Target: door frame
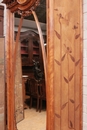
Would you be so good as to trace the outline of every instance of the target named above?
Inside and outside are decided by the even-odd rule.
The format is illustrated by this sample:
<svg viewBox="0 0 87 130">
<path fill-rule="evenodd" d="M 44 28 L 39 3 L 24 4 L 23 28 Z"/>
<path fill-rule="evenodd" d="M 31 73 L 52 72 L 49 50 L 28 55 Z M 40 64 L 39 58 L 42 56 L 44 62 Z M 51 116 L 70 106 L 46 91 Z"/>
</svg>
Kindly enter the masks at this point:
<svg viewBox="0 0 87 130">
<path fill-rule="evenodd" d="M 13 84 L 14 76 L 12 73 L 13 69 L 12 67 L 13 61 L 13 54 L 14 44 L 13 46 L 14 40 L 14 14 L 10 12 L 11 11 L 7 9 L 7 24 L 6 28 L 8 36 L 7 34 L 6 37 L 6 42 L 7 40 L 6 49 L 6 58 L 7 66 L 6 70 L 7 76 L 7 122 L 8 126 L 7 126 L 9 130 L 15 130 L 17 129 L 16 125 L 15 116 L 15 103 L 14 98 L 15 100 L 14 93 L 14 88 Z M 53 72 L 52 73 L 50 76 L 48 76 L 50 78 L 47 78 L 48 82 L 47 81 L 47 86 L 50 86 L 46 88 L 47 102 L 47 106 L 46 127 L 47 130 L 53 130 L 53 115 L 54 117 L 53 110 L 53 103 L 54 105 L 53 100 Z M 52 69 L 47 72 L 48 75 L 50 74 L 50 71 L 53 71 L 53 62 L 52 60 L 53 60 L 51 56 L 52 55 L 54 50 L 52 49 L 47 56 L 48 57 L 49 57 L 47 61 L 48 61 L 50 65 L 48 66 L 51 67 L 47 69 L 51 69 L 50 68 Z M 49 49 L 53 46 L 53 40 L 49 39 L 50 44 Z M 50 32 L 51 35 L 50 31 L 52 30 L 52 29 L 49 31 L 48 32 L 48 36 Z M 51 82 L 51 87 L 50 84 L 50 80 Z M 52 15 L 51 13 L 50 16 Z M 51 63 L 50 62 L 51 59 Z M 51 8 L 50 9 L 51 11 Z M 13 98 L 10 98 L 11 97 Z"/>
<path fill-rule="evenodd" d="M 47 98 L 47 123 L 46 130 L 54 130 L 54 121 L 55 123 L 54 114 L 54 74 L 55 76 L 54 69 L 54 38 L 54 33 L 51 32 L 54 32 L 53 27 L 54 29 L 54 24 L 53 20 L 54 16 L 53 12 L 54 8 L 53 9 L 54 1 L 52 0 L 47 0 L 47 38 L 48 36 L 47 41 L 47 59 L 47 86 L 46 90 Z M 7 33 L 8 35 L 6 37 L 7 43 L 6 47 L 7 63 L 7 110 L 8 118 L 7 116 L 8 124 L 8 130 L 15 130 L 17 129 L 15 124 L 15 120 L 14 101 L 14 89 L 12 83 L 13 78 L 12 71 L 12 66 L 13 60 L 12 62 L 13 56 L 12 58 L 13 47 L 12 42 L 13 44 L 14 34 L 14 17 L 12 13 L 7 9 Z M 81 115 L 80 119 L 81 129 L 82 130 L 82 67 L 81 69 L 81 90 L 80 109 Z M 80 7 L 81 11 L 80 14 L 82 11 L 82 7 Z M 82 18 L 82 15 L 79 17 Z M 81 49 L 82 51 L 82 47 L 81 45 Z M 79 5 L 81 6 L 82 6 L 83 5 Z M 81 63 L 82 65 L 82 60 Z M 10 20 L 11 19 L 13 20 Z M 82 56 L 82 53 L 81 54 Z"/>
</svg>

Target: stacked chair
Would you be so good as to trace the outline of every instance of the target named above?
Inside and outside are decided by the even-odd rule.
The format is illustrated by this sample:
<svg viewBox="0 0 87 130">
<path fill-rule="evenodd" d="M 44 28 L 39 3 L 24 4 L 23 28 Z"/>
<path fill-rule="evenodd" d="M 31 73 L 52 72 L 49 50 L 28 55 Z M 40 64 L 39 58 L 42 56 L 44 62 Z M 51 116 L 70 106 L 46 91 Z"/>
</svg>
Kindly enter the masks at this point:
<svg viewBox="0 0 87 130">
<path fill-rule="evenodd" d="M 26 85 L 26 94 L 30 96 L 30 103 L 29 108 L 32 108 L 33 102 L 35 98 L 36 100 L 36 111 L 37 111 L 41 112 L 43 104 L 43 100 L 47 101 L 46 100 L 46 91 L 45 80 L 44 79 L 38 80 L 34 79 L 36 78 L 30 78 L 32 79 L 28 79 L 25 85 Z"/>
<path fill-rule="evenodd" d="M 46 100 L 46 90 L 45 79 L 41 79 L 43 80 L 40 80 L 39 84 L 40 92 L 40 107 L 39 111 L 41 112 L 42 108 L 43 100 L 47 101 Z"/>
</svg>

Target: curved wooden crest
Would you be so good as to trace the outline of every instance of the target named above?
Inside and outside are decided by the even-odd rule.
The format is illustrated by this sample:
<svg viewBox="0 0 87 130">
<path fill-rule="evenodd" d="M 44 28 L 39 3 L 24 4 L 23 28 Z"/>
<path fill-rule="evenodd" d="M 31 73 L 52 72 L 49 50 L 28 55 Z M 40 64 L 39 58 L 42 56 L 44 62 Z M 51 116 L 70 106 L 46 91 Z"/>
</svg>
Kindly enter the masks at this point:
<svg viewBox="0 0 87 130">
<path fill-rule="evenodd" d="M 3 0 L 3 4 L 4 2 L 6 4 L 8 9 L 11 9 L 9 10 L 13 13 L 17 11 L 21 11 L 19 12 L 24 11 L 28 11 L 30 12 L 26 14 L 28 15 L 31 14 L 31 10 L 34 10 L 35 9 L 38 4 L 39 6 L 39 1 L 41 0 L 13 0 L 15 1 L 11 0 Z"/>
<path fill-rule="evenodd" d="M 16 1 L 20 4 L 24 4 L 28 1 L 30 0 L 18 0 Z"/>
</svg>

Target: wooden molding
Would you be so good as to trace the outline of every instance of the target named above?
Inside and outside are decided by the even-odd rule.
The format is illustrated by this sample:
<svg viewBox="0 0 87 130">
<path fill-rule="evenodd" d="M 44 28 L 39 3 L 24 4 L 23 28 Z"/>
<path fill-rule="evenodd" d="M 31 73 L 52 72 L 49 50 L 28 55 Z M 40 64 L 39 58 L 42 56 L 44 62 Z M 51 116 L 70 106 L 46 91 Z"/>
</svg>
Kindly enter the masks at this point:
<svg viewBox="0 0 87 130">
<path fill-rule="evenodd" d="M 31 11 L 29 10 L 34 10 L 38 5 L 39 4 L 39 0 L 14 0 L 16 1 L 10 0 L 3 0 L 2 2 L 6 4 L 8 9 L 11 9 L 9 10 L 13 13 L 17 11 L 21 11 L 19 12 L 24 11 L 26 11 L 26 14 L 29 15 Z M 29 13 L 28 14 L 28 12 L 29 12 Z"/>
<path fill-rule="evenodd" d="M 16 1 L 20 4 L 24 4 L 30 0 L 18 0 Z"/>
</svg>

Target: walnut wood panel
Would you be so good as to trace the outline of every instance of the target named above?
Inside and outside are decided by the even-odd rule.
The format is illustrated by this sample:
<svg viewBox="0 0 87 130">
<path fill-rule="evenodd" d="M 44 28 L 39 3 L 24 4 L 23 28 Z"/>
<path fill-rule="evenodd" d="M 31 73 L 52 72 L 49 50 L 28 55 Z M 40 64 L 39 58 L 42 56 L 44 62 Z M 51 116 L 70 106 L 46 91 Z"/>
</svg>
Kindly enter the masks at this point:
<svg viewBox="0 0 87 130">
<path fill-rule="evenodd" d="M 5 120 L 5 71 L 4 67 L 5 69 L 5 64 L 4 51 L 4 38 L 0 38 L 0 128 L 1 130 L 5 130 L 5 125 L 6 127 Z"/>
<path fill-rule="evenodd" d="M 66 1 L 62 0 L 58 0 L 52 1 L 54 0 L 48 0 L 47 5 L 47 9 L 48 17 L 47 15 L 48 21 L 48 49 L 48 60 L 47 62 L 49 66 L 48 67 L 48 71 L 47 78 L 48 76 L 47 85 L 47 96 L 48 102 L 49 100 L 48 107 L 49 111 L 46 112 L 48 112 L 48 130 L 71 130 L 69 129 L 76 130 L 82 130 L 82 20 L 81 22 L 82 14 L 82 4 L 81 0 L 74 0 L 72 1 L 68 0 Z M 53 122 L 53 127 L 49 126 L 49 122 L 51 125 Z"/>
<path fill-rule="evenodd" d="M 28 47 L 28 51 L 29 57 L 28 55 L 29 65 L 30 65 L 34 64 L 33 63 L 32 59 L 33 61 L 33 39 L 31 37 L 29 40 Z"/>
</svg>

